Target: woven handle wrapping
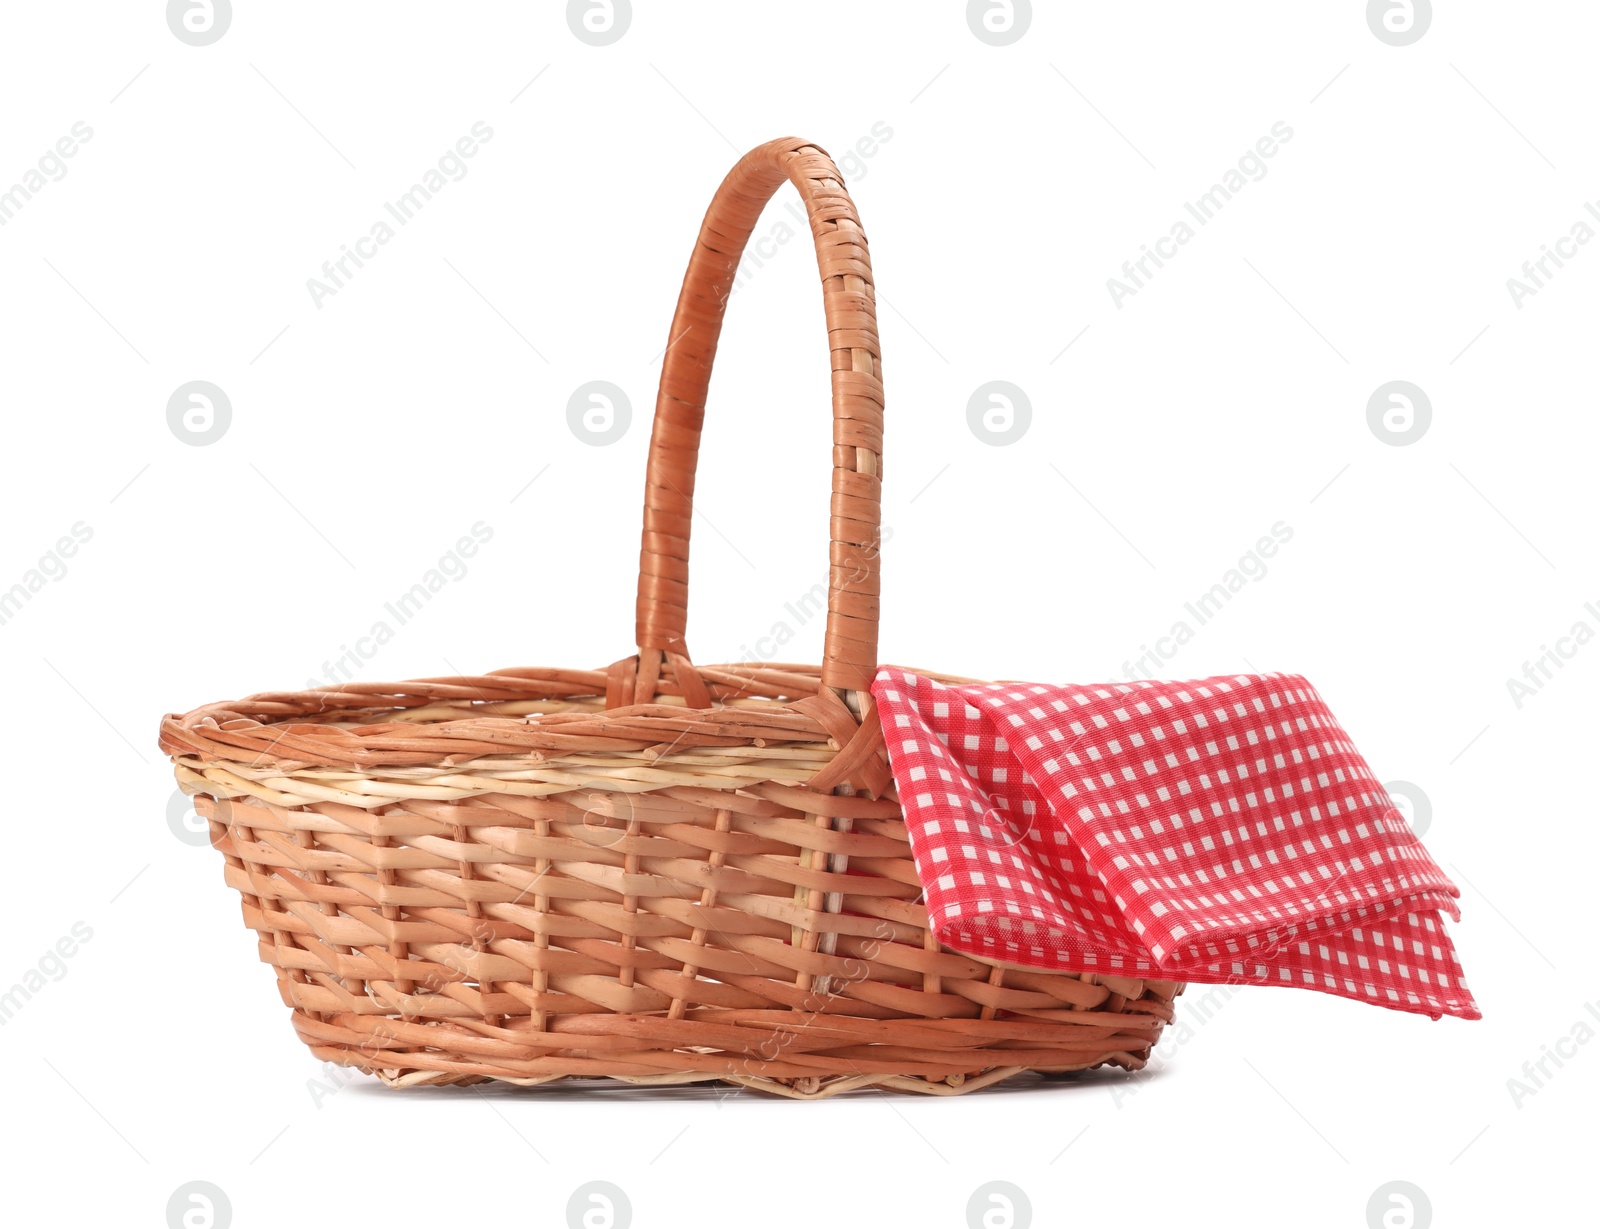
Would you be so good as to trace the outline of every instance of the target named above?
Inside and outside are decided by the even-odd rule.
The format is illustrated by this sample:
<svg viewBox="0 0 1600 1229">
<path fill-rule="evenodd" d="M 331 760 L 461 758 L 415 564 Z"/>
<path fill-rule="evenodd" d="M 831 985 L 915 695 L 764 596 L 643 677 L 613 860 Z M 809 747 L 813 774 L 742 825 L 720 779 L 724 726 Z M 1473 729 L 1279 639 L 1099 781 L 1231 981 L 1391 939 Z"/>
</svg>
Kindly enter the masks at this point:
<svg viewBox="0 0 1600 1229">
<path fill-rule="evenodd" d="M 842 692 L 868 690 L 876 667 L 879 600 L 880 469 L 883 395 L 872 276 L 865 235 L 839 171 L 824 150 L 795 138 L 765 143 L 742 158 L 721 184 L 702 224 L 673 319 L 660 382 L 648 462 L 637 605 L 637 641 L 642 675 L 655 676 L 664 665 L 676 672 L 692 705 L 703 697 L 703 689 L 684 680 L 692 674 L 685 642 L 691 514 L 705 402 L 722 321 L 743 251 L 765 204 L 786 178 L 797 187 L 806 206 L 818 258 L 832 366 L 833 450 L 828 611 L 821 683 Z"/>
</svg>

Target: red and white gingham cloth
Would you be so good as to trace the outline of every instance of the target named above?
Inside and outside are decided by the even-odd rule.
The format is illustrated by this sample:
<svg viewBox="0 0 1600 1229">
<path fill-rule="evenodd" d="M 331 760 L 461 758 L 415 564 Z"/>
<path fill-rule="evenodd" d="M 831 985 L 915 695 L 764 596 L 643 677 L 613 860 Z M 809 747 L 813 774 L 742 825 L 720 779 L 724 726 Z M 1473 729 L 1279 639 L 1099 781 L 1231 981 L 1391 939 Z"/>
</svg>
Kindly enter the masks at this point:
<svg viewBox="0 0 1600 1229">
<path fill-rule="evenodd" d="M 1436 866 L 1317 693 L 1298 675 L 1230 676 L 1193 681 L 1054 686 L 1020 683 L 945 685 L 900 669 L 884 668 L 872 686 L 932 925 L 942 943 L 962 952 L 1036 967 L 1198 982 L 1297 986 L 1418 1013 L 1479 1018 L 1440 914 L 1459 920 L 1458 890 Z"/>
</svg>

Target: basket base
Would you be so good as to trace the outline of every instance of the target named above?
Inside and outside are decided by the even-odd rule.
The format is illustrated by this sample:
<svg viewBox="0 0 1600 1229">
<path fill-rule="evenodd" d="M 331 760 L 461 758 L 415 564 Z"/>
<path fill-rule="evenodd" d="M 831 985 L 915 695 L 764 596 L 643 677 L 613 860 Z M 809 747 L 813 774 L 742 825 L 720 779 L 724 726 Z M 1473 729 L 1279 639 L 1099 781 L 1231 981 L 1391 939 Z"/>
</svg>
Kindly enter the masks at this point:
<svg viewBox="0 0 1600 1229">
<path fill-rule="evenodd" d="M 1147 1064 L 1147 1053 L 1116 1052 L 1083 1064 L 1046 1068 L 996 1067 L 970 1075 L 954 1075 L 940 1079 L 888 1074 L 813 1076 L 785 1079 L 757 1076 L 698 1072 L 649 1076 L 605 1076 L 552 1074 L 528 1077 L 484 1075 L 396 1068 L 374 1068 L 351 1052 L 312 1046 L 313 1053 L 321 1060 L 357 1069 L 376 1078 L 389 1088 L 468 1086 L 493 1082 L 520 1087 L 611 1085 L 615 1087 L 680 1087 L 703 1084 L 721 1084 L 795 1100 L 819 1100 L 864 1089 L 888 1090 L 934 1096 L 954 1096 L 981 1090 L 1025 1074 L 1055 1076 L 1080 1073 L 1106 1065 L 1137 1072 Z"/>
</svg>

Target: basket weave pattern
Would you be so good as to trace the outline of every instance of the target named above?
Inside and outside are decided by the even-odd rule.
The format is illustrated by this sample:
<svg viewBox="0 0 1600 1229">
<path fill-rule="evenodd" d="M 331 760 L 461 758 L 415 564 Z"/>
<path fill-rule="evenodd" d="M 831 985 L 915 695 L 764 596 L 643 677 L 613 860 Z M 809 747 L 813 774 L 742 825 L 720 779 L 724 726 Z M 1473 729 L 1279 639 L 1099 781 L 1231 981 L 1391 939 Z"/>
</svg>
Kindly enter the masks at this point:
<svg viewBox="0 0 1600 1229">
<path fill-rule="evenodd" d="M 634 654 L 603 671 L 514 669 L 478 676 L 264 694 L 163 719 L 160 742 L 204 818 L 300 1036 L 319 1058 L 360 1068 L 398 1086 L 603 1076 L 647 1084 L 717 1079 L 802 1098 L 873 1086 L 946 1094 L 984 1086 L 1020 1071 L 1142 1066 L 1182 987 L 1170 982 L 1021 970 L 942 949 L 931 932 L 869 690 L 877 658 L 882 382 L 866 237 L 838 172 L 822 150 L 792 138 L 755 149 L 729 174 L 705 218 L 674 320 L 651 437 Z M 688 535 L 701 423 L 718 334 L 737 263 L 764 204 L 785 179 L 801 190 L 816 242 L 832 356 L 834 425 L 829 611 L 823 666 L 696 666 L 687 652 Z"/>
</svg>

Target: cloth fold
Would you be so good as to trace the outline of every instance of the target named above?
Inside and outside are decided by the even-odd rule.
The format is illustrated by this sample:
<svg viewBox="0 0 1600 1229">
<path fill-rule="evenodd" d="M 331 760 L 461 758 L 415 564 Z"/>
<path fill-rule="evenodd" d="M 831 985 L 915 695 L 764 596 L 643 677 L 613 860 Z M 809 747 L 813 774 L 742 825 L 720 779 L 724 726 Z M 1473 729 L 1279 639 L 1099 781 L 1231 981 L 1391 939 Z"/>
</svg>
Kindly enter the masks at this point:
<svg viewBox="0 0 1600 1229">
<path fill-rule="evenodd" d="M 958 951 L 1033 967 L 1190 981 L 1301 987 L 1429 1016 L 1479 1017 L 1441 916 L 1459 920 L 1458 890 L 1435 864 L 1311 684 L 1294 675 L 1228 676 L 1191 681 L 1052 686 L 1032 683 L 944 684 L 898 668 L 883 668 L 872 687 L 932 926 L 941 942 Z"/>
</svg>

